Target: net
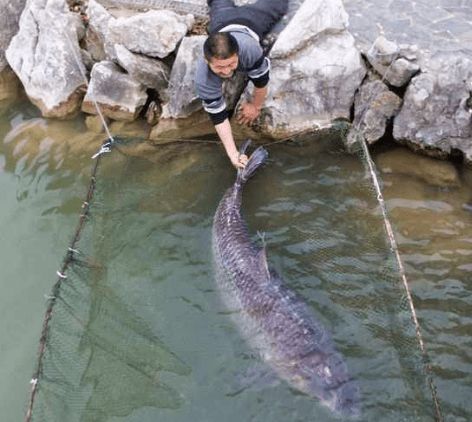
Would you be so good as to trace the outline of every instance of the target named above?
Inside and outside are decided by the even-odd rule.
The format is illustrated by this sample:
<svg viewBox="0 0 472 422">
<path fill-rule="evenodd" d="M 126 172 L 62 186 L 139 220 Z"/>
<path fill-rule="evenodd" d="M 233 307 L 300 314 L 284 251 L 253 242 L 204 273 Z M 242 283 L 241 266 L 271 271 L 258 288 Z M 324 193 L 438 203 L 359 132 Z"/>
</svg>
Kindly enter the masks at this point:
<svg viewBox="0 0 472 422">
<path fill-rule="evenodd" d="M 225 189 L 232 183 L 234 175 L 213 143 L 189 144 L 177 143 L 158 148 L 136 140 L 117 139 L 110 153 L 99 155 L 93 169 L 91 188 L 81 211 L 80 221 L 50 297 L 27 421 L 127 421 L 306 420 L 314 416 L 324 421 L 340 420 L 314 400 L 295 392 L 283 383 L 260 387 L 235 385 L 243 372 L 260 362 L 256 354 L 247 346 L 223 309 L 213 279 L 210 245 L 212 215 Z M 399 263 L 386 234 L 384 219 L 370 175 L 365 169 L 362 148 L 357 156 L 346 155 L 337 130 L 322 136 L 269 146 L 271 161 L 248 185 L 244 195 L 244 210 L 251 232 L 265 231 L 270 263 L 281 273 L 289 288 L 299 292 L 333 336 L 337 349 L 344 355 L 352 375 L 361 385 L 363 420 L 422 421 L 436 418 L 424 353 L 420 347 L 408 297 L 401 281 Z"/>
</svg>

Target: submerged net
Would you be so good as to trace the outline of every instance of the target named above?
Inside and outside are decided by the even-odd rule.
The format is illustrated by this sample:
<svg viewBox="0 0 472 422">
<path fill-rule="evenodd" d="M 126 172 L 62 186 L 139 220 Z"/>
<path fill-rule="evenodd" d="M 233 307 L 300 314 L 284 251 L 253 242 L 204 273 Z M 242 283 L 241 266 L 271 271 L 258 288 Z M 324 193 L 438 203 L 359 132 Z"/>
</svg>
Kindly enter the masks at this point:
<svg viewBox="0 0 472 422">
<path fill-rule="evenodd" d="M 240 374 L 259 359 L 247 346 L 221 306 L 213 278 L 210 247 L 212 215 L 226 188 L 232 183 L 234 174 L 214 145 L 179 144 L 157 147 L 133 140 L 117 140 L 109 154 L 99 156 L 93 171 L 91 187 L 83 208 L 79 226 L 68 250 L 48 305 L 27 421 L 132 421 L 307 420 L 314 417 L 323 421 L 340 420 L 315 401 L 290 389 L 285 383 L 260 387 L 234 385 Z M 290 289 L 299 292 L 333 336 L 337 349 L 345 356 L 351 375 L 361 384 L 363 420 L 420 421 L 437 419 L 430 375 L 412 315 L 411 303 L 401 279 L 401 268 L 385 229 L 385 217 L 377 199 L 378 193 L 362 163 L 368 159 L 361 147 L 357 158 L 346 154 L 336 132 L 325 137 L 269 146 L 271 161 L 248 185 L 244 195 L 244 210 L 251 232 L 266 231 L 269 262 L 276 267 Z"/>
</svg>

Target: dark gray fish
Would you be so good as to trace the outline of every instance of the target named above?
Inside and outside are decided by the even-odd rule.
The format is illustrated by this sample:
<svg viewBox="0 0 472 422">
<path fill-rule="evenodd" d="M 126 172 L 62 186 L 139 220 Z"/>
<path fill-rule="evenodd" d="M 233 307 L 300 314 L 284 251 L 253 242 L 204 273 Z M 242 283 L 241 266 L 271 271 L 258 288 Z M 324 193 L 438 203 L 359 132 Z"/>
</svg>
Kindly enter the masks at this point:
<svg viewBox="0 0 472 422">
<path fill-rule="evenodd" d="M 222 297 L 241 333 L 251 347 L 257 350 L 265 362 L 274 370 L 277 375 L 296 389 L 317 398 L 335 412 L 343 416 L 357 417 L 360 413 L 360 395 L 358 386 L 349 376 L 344 359 L 335 349 L 330 335 L 315 318 L 306 304 L 293 292 L 284 286 L 281 277 L 268 266 L 265 250 L 251 242 L 247 226 L 240 212 L 243 186 L 265 160 L 268 155 L 264 148 L 260 147 L 253 152 L 244 170 L 239 170 L 234 185 L 228 189 L 220 202 L 214 217 L 212 239 L 216 278 Z M 241 150 L 242 154 L 248 146 L 247 141 Z"/>
</svg>

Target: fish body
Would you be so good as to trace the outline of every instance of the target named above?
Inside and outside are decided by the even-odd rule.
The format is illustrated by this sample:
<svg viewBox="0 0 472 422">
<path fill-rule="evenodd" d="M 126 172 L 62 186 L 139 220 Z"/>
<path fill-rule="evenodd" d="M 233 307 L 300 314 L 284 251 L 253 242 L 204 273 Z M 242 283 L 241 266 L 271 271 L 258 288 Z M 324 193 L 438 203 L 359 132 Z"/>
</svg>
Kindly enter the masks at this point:
<svg viewBox="0 0 472 422">
<path fill-rule="evenodd" d="M 360 406 L 359 388 L 354 381 L 350 379 L 344 359 L 335 349 L 333 342 L 328 332 L 316 319 L 309 308 L 300 297 L 286 287 L 278 274 L 270 268 L 267 262 L 265 250 L 251 241 L 249 231 L 241 213 L 242 193 L 244 185 L 257 169 L 267 159 L 267 152 L 260 147 L 253 152 L 244 170 L 239 170 L 235 183 L 227 190 L 219 204 L 213 222 L 212 243 L 216 280 L 224 302 L 243 336 L 252 348 L 258 351 L 261 357 L 275 372 L 279 377 L 287 382 L 294 388 L 312 397 L 316 397 L 335 412 L 343 416 L 359 416 Z"/>
</svg>

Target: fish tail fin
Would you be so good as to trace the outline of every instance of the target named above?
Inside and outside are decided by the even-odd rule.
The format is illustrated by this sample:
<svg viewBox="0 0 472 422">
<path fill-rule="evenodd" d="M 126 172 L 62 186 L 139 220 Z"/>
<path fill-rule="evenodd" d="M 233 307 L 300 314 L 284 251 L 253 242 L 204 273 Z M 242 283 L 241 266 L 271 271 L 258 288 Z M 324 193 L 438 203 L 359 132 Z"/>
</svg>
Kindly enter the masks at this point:
<svg viewBox="0 0 472 422">
<path fill-rule="evenodd" d="M 243 169 L 238 169 L 237 182 L 244 184 L 256 171 L 266 160 L 268 157 L 268 152 L 261 145 L 252 153 L 246 165 Z M 244 152 L 248 145 L 248 143 L 243 144 Z"/>
</svg>

